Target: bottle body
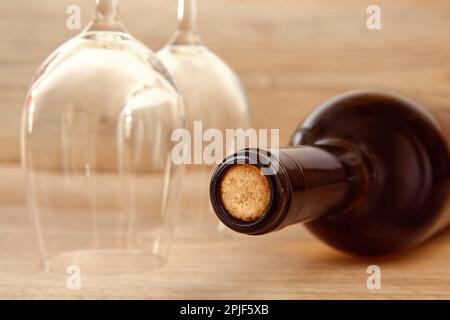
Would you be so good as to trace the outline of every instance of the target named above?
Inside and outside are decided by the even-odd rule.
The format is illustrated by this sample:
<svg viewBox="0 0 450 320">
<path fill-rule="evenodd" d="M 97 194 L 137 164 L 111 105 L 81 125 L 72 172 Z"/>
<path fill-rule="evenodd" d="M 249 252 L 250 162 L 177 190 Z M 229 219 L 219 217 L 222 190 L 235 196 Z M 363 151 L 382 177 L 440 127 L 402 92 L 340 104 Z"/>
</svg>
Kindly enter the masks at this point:
<svg viewBox="0 0 450 320">
<path fill-rule="evenodd" d="M 289 180 L 284 187 L 273 193 L 273 197 L 287 202 L 283 209 L 269 209 L 271 214 L 281 217 L 279 226 L 267 229 L 274 230 L 286 225 L 301 222 L 316 236 L 330 245 L 344 251 L 361 255 L 378 255 L 398 252 L 415 246 L 449 225 L 450 219 L 449 188 L 450 174 L 449 135 L 444 114 L 434 116 L 414 102 L 401 96 L 380 91 L 356 91 L 339 96 L 329 101 L 317 109 L 302 123 L 293 136 L 290 149 L 281 150 L 279 158 L 282 170 L 274 176 L 270 176 L 268 180 L 277 180 L 280 175 Z M 331 160 L 324 165 L 320 165 L 328 156 Z M 316 150 L 311 158 L 311 149 Z M 297 178 L 300 187 L 295 187 Z M 257 222 L 252 231 L 258 229 Z"/>
<path fill-rule="evenodd" d="M 306 227 L 319 238 L 335 247 L 360 254 L 379 254 L 395 252 L 417 245 L 448 225 L 449 166 L 448 137 L 435 118 L 413 102 L 400 97 L 376 93 L 365 93 L 344 96 L 328 103 L 307 119 L 293 136 L 292 145 L 314 145 L 318 141 L 330 136 L 344 140 L 354 145 L 365 159 L 368 176 L 362 201 L 355 209 L 336 216 L 331 215 L 306 223 Z"/>
</svg>

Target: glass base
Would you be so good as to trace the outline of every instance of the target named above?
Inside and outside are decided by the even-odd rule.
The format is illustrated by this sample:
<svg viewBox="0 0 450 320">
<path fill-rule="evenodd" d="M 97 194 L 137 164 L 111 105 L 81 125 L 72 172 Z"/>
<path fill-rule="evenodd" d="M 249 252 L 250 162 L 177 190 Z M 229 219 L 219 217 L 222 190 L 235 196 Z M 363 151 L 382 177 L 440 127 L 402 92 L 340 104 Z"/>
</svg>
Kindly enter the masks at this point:
<svg viewBox="0 0 450 320">
<path fill-rule="evenodd" d="M 66 252 L 44 260 L 44 267 L 47 272 L 64 273 L 72 273 L 76 270 L 79 270 L 81 274 L 114 275 L 122 275 L 142 273 L 158 268 L 164 265 L 167 260 L 148 251 L 120 250 L 93 250 L 82 250 Z"/>
</svg>

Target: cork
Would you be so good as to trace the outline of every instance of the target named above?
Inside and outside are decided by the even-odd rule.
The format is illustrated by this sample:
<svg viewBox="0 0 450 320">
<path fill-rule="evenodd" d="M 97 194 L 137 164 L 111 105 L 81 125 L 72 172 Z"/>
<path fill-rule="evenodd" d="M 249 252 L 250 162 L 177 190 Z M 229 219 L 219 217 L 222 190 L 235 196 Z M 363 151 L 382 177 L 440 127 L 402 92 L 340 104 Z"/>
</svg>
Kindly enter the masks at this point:
<svg viewBox="0 0 450 320">
<path fill-rule="evenodd" d="M 272 196 L 269 183 L 267 178 L 257 167 L 246 164 L 235 165 L 225 173 L 220 185 L 220 190 L 221 200 L 225 210 L 234 218 L 247 222 L 254 221 L 261 217 L 268 207 Z"/>
</svg>

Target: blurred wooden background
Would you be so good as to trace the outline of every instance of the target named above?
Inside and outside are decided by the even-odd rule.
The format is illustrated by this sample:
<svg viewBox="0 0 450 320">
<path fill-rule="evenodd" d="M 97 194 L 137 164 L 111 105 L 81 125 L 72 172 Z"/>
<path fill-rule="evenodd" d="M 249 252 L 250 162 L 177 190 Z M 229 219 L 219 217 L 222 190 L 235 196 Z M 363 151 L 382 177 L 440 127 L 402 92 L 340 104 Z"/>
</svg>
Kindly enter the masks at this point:
<svg viewBox="0 0 450 320">
<path fill-rule="evenodd" d="M 218 242 L 178 239 L 174 245 L 172 258 L 166 268 L 141 275 L 110 278 L 83 277 L 83 291 L 67 290 L 65 274 L 46 274 L 37 268 L 37 243 L 25 210 L 22 171 L 18 168 L 20 115 L 27 88 L 38 66 L 60 44 L 79 32 L 66 29 L 66 9 L 71 4 L 78 4 L 82 10 L 82 22 L 85 26 L 92 16 L 94 0 L 0 0 L 0 280 L 0 298 L 137 298 L 216 299 L 231 298 L 277 299 L 288 298 L 389 298 L 449 298 L 450 278 L 450 230 L 408 254 L 389 258 L 360 259 L 339 253 L 315 239 L 299 225 L 266 237 L 238 239 Z M 334 95 L 346 90 L 364 87 L 377 87 L 398 91 L 428 105 L 450 105 L 450 0 L 376 0 L 382 11 L 382 31 L 369 31 L 366 27 L 366 8 L 374 1 L 354 0 L 199 0 L 199 29 L 207 45 L 220 56 L 239 74 L 247 91 L 252 113 L 253 125 L 258 128 L 280 128 L 282 143 L 287 145 L 291 133 L 300 120 L 317 105 Z M 122 0 L 122 19 L 132 34 L 155 50 L 162 47 L 174 31 L 176 20 L 176 0 Z M 383 290 L 367 290 L 366 285 L 366 267 L 371 264 L 381 265 L 383 272 Z"/>
<path fill-rule="evenodd" d="M 217 0 L 213 1 L 199 0 L 199 28 L 207 45 L 227 62 L 240 76 L 248 94 L 254 126 L 258 128 L 281 128 L 282 144 L 288 143 L 291 132 L 307 112 L 331 96 L 349 89 L 365 87 L 378 87 L 399 91 L 425 103 L 450 105 L 450 2 L 446 0 L 421 1 L 417 0 L 392 1 L 382 0 L 375 2 L 382 8 L 382 31 L 369 31 L 366 27 L 366 7 L 373 2 L 358 0 Z M 60 44 L 78 32 L 66 29 L 66 9 L 71 4 L 78 4 L 82 10 L 82 22 L 85 26 L 93 15 L 94 0 L 0 0 L 0 161 L 17 162 L 19 158 L 19 129 L 22 104 L 29 84 L 40 63 Z M 122 2 L 121 15 L 131 33 L 156 51 L 164 45 L 174 30 L 176 21 L 176 0 L 128 0 Z"/>
</svg>

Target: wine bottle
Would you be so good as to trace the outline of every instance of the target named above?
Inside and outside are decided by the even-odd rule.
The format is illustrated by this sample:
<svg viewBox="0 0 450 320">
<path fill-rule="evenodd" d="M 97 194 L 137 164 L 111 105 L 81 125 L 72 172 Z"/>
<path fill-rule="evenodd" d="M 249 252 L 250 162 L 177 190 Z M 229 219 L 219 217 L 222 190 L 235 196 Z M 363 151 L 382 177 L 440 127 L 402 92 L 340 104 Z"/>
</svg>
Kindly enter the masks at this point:
<svg viewBox="0 0 450 320">
<path fill-rule="evenodd" d="M 217 216 L 228 227 L 238 232 L 253 235 L 269 233 L 297 223 L 302 223 L 317 237 L 335 248 L 358 255 L 382 255 L 400 252 L 416 246 L 450 225 L 450 204 L 449 193 L 450 171 L 450 109 L 427 110 L 409 98 L 390 92 L 374 90 L 362 90 L 345 93 L 330 100 L 312 112 L 294 133 L 290 147 L 274 150 L 253 148 L 240 151 L 226 158 L 214 171 L 210 186 L 210 198 Z"/>
</svg>

